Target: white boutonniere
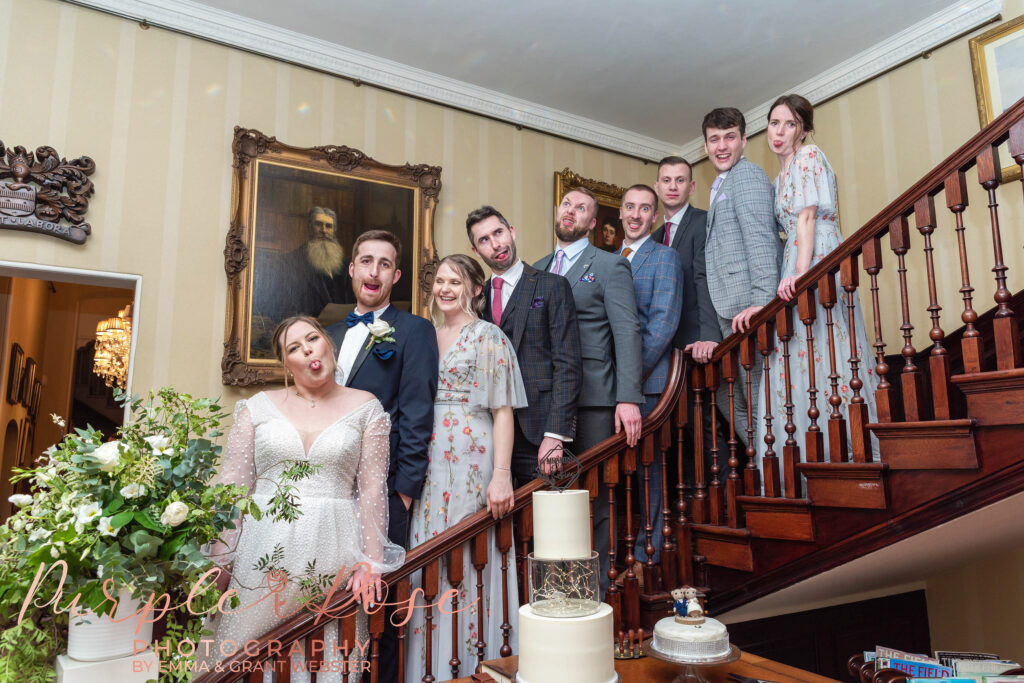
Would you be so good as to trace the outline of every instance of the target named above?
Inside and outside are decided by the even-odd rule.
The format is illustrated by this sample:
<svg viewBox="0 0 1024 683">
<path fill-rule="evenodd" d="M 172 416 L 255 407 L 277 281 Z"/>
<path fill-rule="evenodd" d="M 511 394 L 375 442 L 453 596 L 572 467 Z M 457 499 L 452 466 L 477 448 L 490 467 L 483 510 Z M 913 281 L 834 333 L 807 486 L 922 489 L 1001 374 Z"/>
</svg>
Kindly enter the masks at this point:
<svg viewBox="0 0 1024 683">
<path fill-rule="evenodd" d="M 391 324 L 382 319 L 378 319 L 367 326 L 370 334 L 370 339 L 366 348 L 369 349 L 373 344 L 378 343 L 387 342 L 394 343 L 395 340 L 393 336 L 395 329 Z"/>
</svg>

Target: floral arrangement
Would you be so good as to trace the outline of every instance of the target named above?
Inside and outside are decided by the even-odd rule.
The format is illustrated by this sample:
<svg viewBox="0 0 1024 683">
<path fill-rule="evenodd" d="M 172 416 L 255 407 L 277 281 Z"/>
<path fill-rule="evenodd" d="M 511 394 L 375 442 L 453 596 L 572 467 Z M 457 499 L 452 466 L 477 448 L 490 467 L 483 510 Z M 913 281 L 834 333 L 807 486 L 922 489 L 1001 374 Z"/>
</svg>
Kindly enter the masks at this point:
<svg viewBox="0 0 1024 683">
<path fill-rule="evenodd" d="M 47 449 L 35 468 L 15 471 L 14 482 L 25 481 L 30 492 L 10 496 L 17 510 L 0 528 L 0 680 L 8 680 L 5 670 L 23 681 L 49 681 L 54 678 L 53 657 L 63 649 L 68 607 L 77 596 L 77 608 L 108 615 L 115 606 L 104 594 L 104 582 L 113 580 L 111 596 L 126 586 L 135 598 L 151 602 L 157 616 L 165 601 L 171 608 L 160 650 L 176 660 L 160 680 L 190 680 L 189 658 L 178 653 L 180 640 L 200 641 L 206 613 L 215 607 L 221 593 L 210 579 L 201 584 L 205 590 L 186 601 L 193 586 L 216 565 L 201 550 L 234 527 L 239 514 L 263 515 L 242 486 L 210 483 L 219 469 L 222 448 L 214 442 L 224 416 L 218 403 L 165 388 L 150 394 L 147 400 L 115 392 L 122 405 L 130 404 L 132 418 L 118 430 L 117 440 L 104 441 L 101 433 L 89 427 L 66 434 L 61 442 Z M 301 463 L 289 468 L 265 512 L 283 520 L 299 515 L 290 481 L 298 481 L 316 470 L 312 465 Z M 54 421 L 63 429 L 64 421 L 54 414 Z M 61 563 L 67 567 L 62 581 Z"/>
</svg>

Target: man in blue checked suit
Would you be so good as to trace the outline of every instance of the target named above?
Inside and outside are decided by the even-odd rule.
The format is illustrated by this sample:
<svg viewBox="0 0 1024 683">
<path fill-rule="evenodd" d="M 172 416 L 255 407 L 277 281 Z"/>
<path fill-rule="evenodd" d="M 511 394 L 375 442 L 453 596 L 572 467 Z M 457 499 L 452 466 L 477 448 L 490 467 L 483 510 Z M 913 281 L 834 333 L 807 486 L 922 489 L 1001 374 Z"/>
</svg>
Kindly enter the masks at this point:
<svg viewBox="0 0 1024 683">
<path fill-rule="evenodd" d="M 645 184 L 636 184 L 625 191 L 620 209 L 620 217 L 625 236 L 619 253 L 630 261 L 639 318 L 641 326 L 644 403 L 641 407 L 642 416 L 648 416 L 665 387 L 673 347 L 672 342 L 678 326 L 683 303 L 683 290 L 679 252 L 651 239 L 651 230 L 658 211 L 658 199 L 654 190 Z M 661 450 L 655 448 L 655 459 L 650 470 L 649 502 L 652 515 L 654 559 L 657 563 L 662 539 L 662 489 Z M 645 534 L 639 533 L 634 554 L 640 562 L 647 560 Z M 641 501 L 645 492 L 640 484 Z"/>
</svg>

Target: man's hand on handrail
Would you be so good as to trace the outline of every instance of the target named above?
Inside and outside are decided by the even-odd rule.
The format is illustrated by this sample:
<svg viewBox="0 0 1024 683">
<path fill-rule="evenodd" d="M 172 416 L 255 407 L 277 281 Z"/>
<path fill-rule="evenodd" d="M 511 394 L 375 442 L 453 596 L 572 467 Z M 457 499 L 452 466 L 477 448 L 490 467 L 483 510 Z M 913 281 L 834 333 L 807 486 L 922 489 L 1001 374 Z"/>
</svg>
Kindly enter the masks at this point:
<svg viewBox="0 0 1024 683">
<path fill-rule="evenodd" d="M 684 351 L 691 354 L 694 361 L 698 363 L 707 363 L 711 358 L 718 345 L 718 342 L 708 341 L 698 341 L 690 344 L 685 347 Z"/>
<path fill-rule="evenodd" d="M 734 333 L 740 333 L 744 332 L 748 329 L 750 321 L 758 312 L 764 308 L 763 306 L 750 306 L 743 310 L 737 315 L 734 318 L 732 322 L 732 329 Z"/>
</svg>

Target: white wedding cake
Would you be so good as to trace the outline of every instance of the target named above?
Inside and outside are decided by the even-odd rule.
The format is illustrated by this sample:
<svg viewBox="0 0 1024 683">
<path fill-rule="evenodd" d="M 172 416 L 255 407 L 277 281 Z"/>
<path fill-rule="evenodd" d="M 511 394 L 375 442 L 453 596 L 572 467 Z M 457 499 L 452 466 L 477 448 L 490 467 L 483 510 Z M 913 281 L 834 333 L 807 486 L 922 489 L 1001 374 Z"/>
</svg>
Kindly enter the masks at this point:
<svg viewBox="0 0 1024 683">
<path fill-rule="evenodd" d="M 597 560 L 591 548 L 589 493 L 585 490 L 533 492 L 534 553 L 530 555 L 531 603 L 519 608 L 519 654 L 518 683 L 614 683 L 619 679 L 614 669 L 614 626 L 611 606 L 598 601 Z"/>
<path fill-rule="evenodd" d="M 722 623 L 712 618 L 704 617 L 702 624 L 689 624 L 679 623 L 673 616 L 659 620 L 655 625 L 651 647 L 660 653 L 676 659 L 694 661 L 718 659 L 730 654 L 730 644 L 727 629 Z"/>
</svg>

